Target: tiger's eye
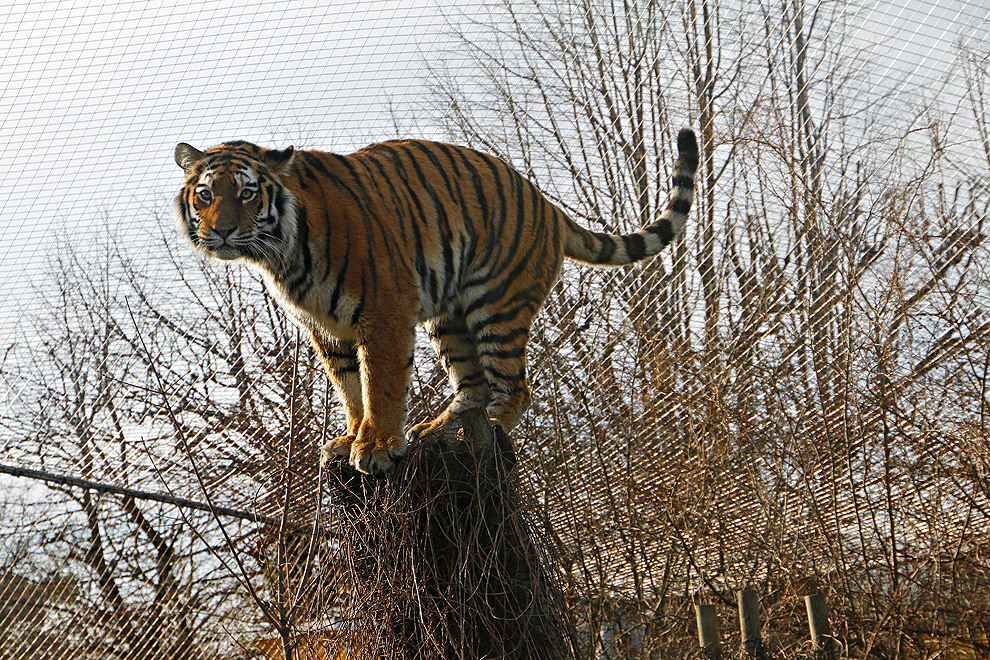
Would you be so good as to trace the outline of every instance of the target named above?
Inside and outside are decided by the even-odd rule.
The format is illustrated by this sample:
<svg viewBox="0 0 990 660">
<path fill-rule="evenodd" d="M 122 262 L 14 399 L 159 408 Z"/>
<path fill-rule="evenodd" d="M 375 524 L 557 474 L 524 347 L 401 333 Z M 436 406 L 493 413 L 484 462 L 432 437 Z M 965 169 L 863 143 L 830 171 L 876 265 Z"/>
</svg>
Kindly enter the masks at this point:
<svg viewBox="0 0 990 660">
<path fill-rule="evenodd" d="M 213 196 L 212 192 L 207 188 L 202 188 L 197 191 L 197 198 L 200 202 L 204 204 L 208 204 L 212 202 Z"/>
<path fill-rule="evenodd" d="M 243 202 L 247 202 L 252 200 L 256 197 L 256 192 L 252 189 L 243 189 L 240 193 L 240 197 Z"/>
</svg>

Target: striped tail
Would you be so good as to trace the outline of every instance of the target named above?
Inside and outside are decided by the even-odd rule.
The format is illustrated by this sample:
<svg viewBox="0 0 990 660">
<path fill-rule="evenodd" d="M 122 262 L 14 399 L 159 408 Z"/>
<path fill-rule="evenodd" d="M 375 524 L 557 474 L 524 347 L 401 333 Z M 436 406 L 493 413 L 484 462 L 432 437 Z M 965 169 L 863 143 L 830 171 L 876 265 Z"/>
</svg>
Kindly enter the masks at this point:
<svg viewBox="0 0 990 660">
<path fill-rule="evenodd" d="M 679 132 L 677 140 L 679 155 L 674 171 L 668 205 L 656 222 L 638 232 L 626 235 L 612 235 L 589 231 L 572 222 L 568 223 L 569 233 L 566 240 L 565 253 L 567 257 L 594 265 L 625 265 L 658 254 L 675 236 L 682 236 L 694 196 L 694 180 L 699 160 L 698 146 L 694 132 L 687 127 Z"/>
</svg>

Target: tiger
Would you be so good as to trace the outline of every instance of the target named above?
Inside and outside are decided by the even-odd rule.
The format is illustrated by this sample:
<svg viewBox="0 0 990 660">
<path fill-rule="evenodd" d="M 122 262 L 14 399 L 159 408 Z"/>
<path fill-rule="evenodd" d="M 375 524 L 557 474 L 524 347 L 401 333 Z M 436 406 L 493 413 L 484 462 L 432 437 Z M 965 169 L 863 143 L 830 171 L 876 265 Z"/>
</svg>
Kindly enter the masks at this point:
<svg viewBox="0 0 990 660">
<path fill-rule="evenodd" d="M 677 137 L 678 155 L 665 208 L 649 226 L 624 236 L 599 233 L 580 227 L 534 185 L 505 161 L 469 148 L 425 140 L 393 140 L 373 144 L 347 156 L 312 150 L 267 149 L 245 141 L 229 141 L 201 152 L 185 142 L 177 145 L 173 156 L 186 178 L 174 204 L 176 223 L 195 251 L 215 260 L 243 262 L 257 270 L 280 307 L 307 334 L 344 408 L 345 432 L 321 446 L 321 461 L 343 456 L 358 471 L 372 475 L 388 471 L 416 438 L 454 424 L 462 411 L 484 406 L 491 421 L 509 433 L 532 402 L 524 358 L 533 321 L 559 276 L 565 257 L 594 266 L 619 266 L 654 256 L 684 231 L 693 199 L 699 148 L 693 130 L 684 127 Z M 412 370 L 416 326 L 423 325 L 453 389 L 452 401 L 433 421 L 415 425 L 405 434 L 407 394 Z"/>
</svg>

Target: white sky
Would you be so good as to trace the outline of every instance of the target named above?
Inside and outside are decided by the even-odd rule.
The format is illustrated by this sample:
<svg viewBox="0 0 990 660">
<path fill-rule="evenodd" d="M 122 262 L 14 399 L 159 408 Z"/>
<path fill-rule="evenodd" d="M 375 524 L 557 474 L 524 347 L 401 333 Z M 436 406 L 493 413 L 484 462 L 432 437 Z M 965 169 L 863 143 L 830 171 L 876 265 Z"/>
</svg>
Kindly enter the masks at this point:
<svg viewBox="0 0 990 660">
<path fill-rule="evenodd" d="M 44 273 L 46 258 L 59 231 L 80 241 L 104 225 L 125 230 L 125 241 L 134 246 L 151 245 L 155 210 L 170 224 L 170 201 L 182 178 L 171 157 L 174 144 L 184 140 L 202 148 L 236 137 L 275 146 L 317 147 L 346 152 L 374 140 L 395 136 L 389 108 L 395 107 L 404 131 L 413 132 L 408 102 L 423 97 L 422 56 L 441 46 L 444 23 L 438 1 L 464 9 L 474 4 L 445 0 L 314 0 L 240 4 L 188 2 L 45 2 L 17 0 L 0 9 L 0 141 L 4 147 L 0 168 L 0 282 L 0 354 L 10 342 L 10 330 L 31 298 L 29 293 Z M 851 36 L 872 49 L 868 65 L 895 91 L 920 83 L 936 95 L 951 72 L 955 45 L 961 38 L 986 37 L 989 0 L 920 0 L 859 11 Z"/>
<path fill-rule="evenodd" d="M 124 227 L 133 244 L 139 244 L 154 210 L 170 213 L 169 201 L 182 181 L 171 154 L 181 140 L 206 148 L 227 139 L 247 139 L 274 146 L 320 147 L 346 152 L 376 139 L 394 136 L 387 108 L 391 98 L 410 98 L 421 83 L 419 50 L 429 50 L 442 25 L 434 0 L 311 0 L 258 3 L 144 2 L 46 2 L 15 0 L 14 6 L 0 8 L 0 140 L 4 147 L 0 168 L 0 232 L 0 309 L 10 322 L 41 272 L 57 232 L 80 235 L 105 223 Z M 0 347 L 4 339 L 0 320 Z"/>
</svg>

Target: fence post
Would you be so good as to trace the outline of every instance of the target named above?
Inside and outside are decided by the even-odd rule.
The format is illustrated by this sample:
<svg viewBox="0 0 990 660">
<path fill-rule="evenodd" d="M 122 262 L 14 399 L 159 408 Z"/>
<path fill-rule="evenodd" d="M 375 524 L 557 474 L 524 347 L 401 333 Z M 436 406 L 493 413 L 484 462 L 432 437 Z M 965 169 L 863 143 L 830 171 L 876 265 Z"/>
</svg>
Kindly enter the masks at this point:
<svg viewBox="0 0 990 660">
<path fill-rule="evenodd" d="M 716 621 L 715 607 L 712 605 L 703 605 L 699 604 L 695 606 L 696 610 L 696 617 L 698 629 L 699 643 L 705 655 L 708 660 L 721 660 L 721 652 Z"/>
<path fill-rule="evenodd" d="M 805 596 L 805 601 L 808 617 L 810 634 L 816 652 L 827 660 L 835 660 L 837 655 L 836 643 L 831 634 L 826 601 L 820 594 Z"/>
<path fill-rule="evenodd" d="M 760 660 L 764 660 L 769 657 L 761 638 L 760 623 L 759 600 L 758 593 L 754 590 L 743 590 L 738 592 L 738 604 L 742 651 L 746 656 Z"/>
</svg>

